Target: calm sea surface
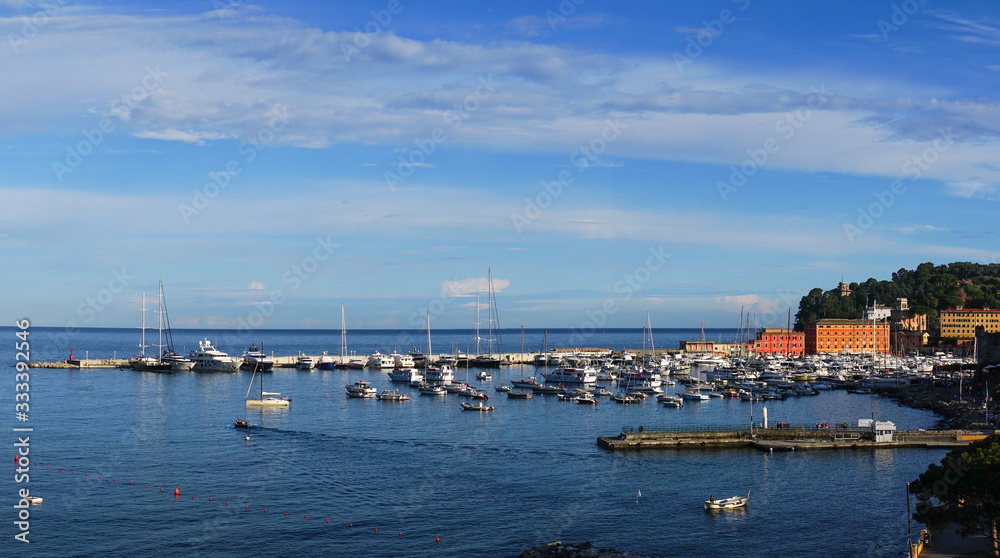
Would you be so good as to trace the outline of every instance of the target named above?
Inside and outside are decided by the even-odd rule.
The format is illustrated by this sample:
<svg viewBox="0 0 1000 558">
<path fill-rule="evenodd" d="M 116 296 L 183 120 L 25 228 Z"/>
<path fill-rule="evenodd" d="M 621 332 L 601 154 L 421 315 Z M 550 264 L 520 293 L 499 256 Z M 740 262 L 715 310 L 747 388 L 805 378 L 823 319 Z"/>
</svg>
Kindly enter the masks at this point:
<svg viewBox="0 0 1000 558">
<path fill-rule="evenodd" d="M 29 422 L 17 422 L 14 407 L 14 328 L 0 328 L 0 361 L 7 373 L 2 397 L 9 427 L 32 426 L 30 492 L 45 499 L 30 510 L 30 546 L 13 540 L 17 486 L 8 475 L 5 553 L 59 556 L 320 556 L 516 556 L 525 546 L 579 540 L 653 556 L 899 556 L 906 544 L 906 483 L 944 455 L 942 450 L 907 450 L 765 453 L 752 450 L 610 453 L 597 448 L 596 437 L 616 434 L 623 426 L 744 425 L 749 421 L 750 403 L 718 399 L 670 410 L 651 402 L 626 407 L 605 401 L 593 408 L 538 395 L 527 401 L 509 400 L 488 388 L 495 413 L 462 412 L 458 397 L 430 398 L 412 391 L 409 403 L 346 399 L 344 385 L 365 378 L 381 389 L 391 385 L 385 372 L 277 370 L 265 377 L 266 389 L 293 397 L 289 410 L 247 410 L 243 401 L 251 374 L 161 374 L 114 370 L 31 370 Z M 849 422 L 875 415 L 905 429 L 934 427 L 936 416 L 879 398 L 836 391 L 814 397 L 768 402 L 769 420 L 794 423 Z M 178 331 L 173 336 L 180 353 L 207 335 L 222 350 L 238 356 L 254 340 L 277 355 L 340 353 L 340 331 Z M 136 330 L 31 328 L 31 360 L 65 360 L 71 347 L 78 357 L 103 358 L 135 354 Z M 348 331 L 349 353 L 426 348 L 423 332 Z M 598 331 L 577 345 L 616 348 L 642 346 L 641 330 Z M 744 493 L 751 490 L 750 509 L 735 513 L 705 513 L 701 501 Z M 434 351 L 475 349 L 468 331 L 434 331 Z M 695 330 L 656 330 L 656 345 L 675 349 L 678 340 L 698 337 Z M 548 331 L 548 348 L 569 345 L 571 331 Z M 541 349 L 542 331 L 525 331 L 525 350 Z M 521 375 L 519 367 L 496 371 L 491 386 Z M 504 330 L 504 351 L 519 350 L 519 332 Z M 252 425 L 250 442 L 231 423 L 244 416 Z M 733 339 L 733 331 L 709 331 L 707 337 Z"/>
</svg>

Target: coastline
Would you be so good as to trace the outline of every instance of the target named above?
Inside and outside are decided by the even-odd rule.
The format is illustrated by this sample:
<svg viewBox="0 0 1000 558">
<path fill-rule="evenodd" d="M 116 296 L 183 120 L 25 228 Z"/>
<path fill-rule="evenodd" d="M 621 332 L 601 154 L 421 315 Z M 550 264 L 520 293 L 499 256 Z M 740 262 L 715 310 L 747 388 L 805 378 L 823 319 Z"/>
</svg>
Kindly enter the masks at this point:
<svg viewBox="0 0 1000 558">
<path fill-rule="evenodd" d="M 904 406 L 912 408 L 930 410 L 940 416 L 936 429 L 947 430 L 975 430 L 992 429 L 996 427 L 987 422 L 985 411 L 978 399 L 959 399 L 956 387 L 935 387 L 925 384 L 912 384 L 907 386 L 887 388 L 878 388 L 874 391 L 880 395 L 889 398 Z"/>
</svg>

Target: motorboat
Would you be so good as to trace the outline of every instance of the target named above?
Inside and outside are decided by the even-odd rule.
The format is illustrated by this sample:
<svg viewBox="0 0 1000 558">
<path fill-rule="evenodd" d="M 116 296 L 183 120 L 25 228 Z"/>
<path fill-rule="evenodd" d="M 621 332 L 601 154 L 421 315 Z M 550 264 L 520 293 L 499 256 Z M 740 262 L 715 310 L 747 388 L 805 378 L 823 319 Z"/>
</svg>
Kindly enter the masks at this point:
<svg viewBox="0 0 1000 558">
<path fill-rule="evenodd" d="M 463 410 L 468 411 L 482 411 L 486 412 L 494 410 L 494 407 L 490 405 L 485 405 L 484 403 L 480 402 L 476 404 L 467 403 L 463 402 L 461 405 Z"/>
<path fill-rule="evenodd" d="M 310 356 L 304 354 L 300 352 L 299 356 L 297 358 L 295 368 L 303 370 L 311 370 L 316 367 L 316 363 L 315 359 Z"/>
<path fill-rule="evenodd" d="M 395 368 L 395 362 L 392 356 L 382 354 L 376 350 L 376 352 L 369 357 L 367 363 L 367 367 L 378 369 L 390 369 Z"/>
<path fill-rule="evenodd" d="M 214 348 L 209 340 L 206 337 L 203 341 L 199 341 L 199 349 L 191 351 L 189 357 L 194 363 L 193 370 L 197 372 L 234 372 L 239 368 L 240 362 L 235 358 L 231 357 L 227 354 Z"/>
<path fill-rule="evenodd" d="M 628 404 L 639 403 L 642 401 L 639 397 L 632 395 L 613 395 L 610 399 L 614 401 L 621 404 Z"/>
<path fill-rule="evenodd" d="M 320 370 L 332 370 L 336 368 L 336 363 L 333 357 L 328 355 L 327 351 L 323 351 L 323 354 L 320 358 L 316 364 L 316 368 Z"/>
<path fill-rule="evenodd" d="M 704 502 L 704 506 L 706 510 L 722 510 L 742 508 L 746 507 L 748 505 L 749 497 L 749 490 L 746 496 L 735 496 L 719 500 L 715 499 L 712 497 Z"/>
<path fill-rule="evenodd" d="M 593 405 L 598 405 L 598 400 L 594 396 L 594 395 L 588 392 L 583 392 L 578 395 L 575 399 L 576 402 L 580 404 Z"/>
<path fill-rule="evenodd" d="M 705 401 L 710 400 L 710 395 L 701 393 L 699 389 L 692 389 L 686 392 L 681 393 L 681 397 L 686 400 Z"/>
<path fill-rule="evenodd" d="M 411 384 L 423 381 L 423 376 L 418 369 L 410 367 L 412 368 L 400 368 L 394 369 L 388 373 L 390 380 L 394 382 L 403 382 Z"/>
<path fill-rule="evenodd" d="M 426 369 L 425 378 L 427 382 L 432 384 L 449 385 L 454 381 L 454 373 L 451 367 L 447 365 L 443 365 L 438 367 L 430 367 Z"/>
<path fill-rule="evenodd" d="M 437 386 L 426 385 L 420 388 L 420 392 L 422 395 L 437 396 L 445 396 L 448 392 L 443 388 L 445 387 Z"/>
<path fill-rule="evenodd" d="M 269 372 L 273 370 L 274 363 L 272 359 L 265 354 L 254 342 L 244 353 L 241 368 L 247 370 L 256 370 L 262 372 Z"/>
<path fill-rule="evenodd" d="M 399 389 L 390 390 L 386 389 L 377 395 L 377 399 L 381 401 L 407 401 L 410 399 L 408 395 L 399 391 Z"/>
<path fill-rule="evenodd" d="M 572 384 L 593 384 L 597 382 L 597 373 L 595 369 L 586 367 L 582 368 L 571 368 L 567 367 L 554 370 L 544 377 L 547 383 Z"/>
<path fill-rule="evenodd" d="M 237 418 L 234 424 L 235 429 L 236 428 L 248 428 L 249 426 L 248 422 L 243 419 L 241 419 Z"/>
<path fill-rule="evenodd" d="M 518 391 L 508 391 L 507 395 L 509 399 L 530 399 L 533 397 L 533 393 L 529 391 L 530 392 Z"/>
<path fill-rule="evenodd" d="M 372 398 L 376 396 L 377 390 L 368 382 L 364 380 L 360 380 L 352 384 L 346 384 L 347 396 L 354 398 Z"/>
<path fill-rule="evenodd" d="M 612 392 L 609 390 L 605 388 L 595 388 L 591 393 L 596 396 L 611 396 Z"/>
<path fill-rule="evenodd" d="M 492 376 L 488 371 L 485 370 L 481 371 L 477 374 L 477 379 L 481 381 L 490 381 L 492 380 Z"/>
<path fill-rule="evenodd" d="M 673 408 L 681 408 L 683 405 L 683 400 L 679 397 L 670 397 L 663 399 L 659 399 L 660 403 L 666 407 Z"/>
<path fill-rule="evenodd" d="M 508 385 L 501 385 L 495 387 L 495 391 L 500 392 L 504 392 L 504 393 L 513 391 L 512 390 L 512 386 Z"/>
<path fill-rule="evenodd" d="M 347 364 L 347 369 L 355 369 L 357 370 L 364 369 L 366 364 L 364 360 L 360 358 L 351 358 Z"/>
<path fill-rule="evenodd" d="M 395 352 L 390 355 L 393 361 L 393 368 L 416 368 L 415 360 L 412 356 L 400 354 Z"/>
<path fill-rule="evenodd" d="M 38 504 L 43 502 L 43 498 L 35 496 L 30 496 L 30 495 L 25 497 L 25 499 L 28 503 L 33 504 Z"/>
<path fill-rule="evenodd" d="M 530 377 L 526 379 L 516 380 L 512 380 L 510 384 L 514 387 L 523 388 L 527 388 L 532 389 L 541 385 L 536 380 L 534 377 Z"/>
</svg>

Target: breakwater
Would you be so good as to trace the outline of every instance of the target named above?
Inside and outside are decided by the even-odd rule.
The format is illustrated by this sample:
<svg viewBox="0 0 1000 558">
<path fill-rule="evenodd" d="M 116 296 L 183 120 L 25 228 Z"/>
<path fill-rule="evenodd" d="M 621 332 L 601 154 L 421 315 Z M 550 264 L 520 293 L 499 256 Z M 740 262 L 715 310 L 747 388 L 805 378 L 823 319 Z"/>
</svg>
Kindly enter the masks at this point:
<svg viewBox="0 0 1000 558">
<path fill-rule="evenodd" d="M 692 428 L 652 427 L 625 428 L 616 436 L 598 438 L 597 442 L 600 447 L 611 451 L 709 449 L 752 447 L 764 451 L 838 449 L 919 448 L 947 449 L 964 446 L 994 433 L 994 431 L 928 430 L 906 430 L 894 432 L 889 441 L 875 441 L 874 430 L 867 428 L 852 428 L 846 425 L 821 425 L 782 425 L 766 427 L 742 428 L 727 426 L 708 426 Z"/>
</svg>

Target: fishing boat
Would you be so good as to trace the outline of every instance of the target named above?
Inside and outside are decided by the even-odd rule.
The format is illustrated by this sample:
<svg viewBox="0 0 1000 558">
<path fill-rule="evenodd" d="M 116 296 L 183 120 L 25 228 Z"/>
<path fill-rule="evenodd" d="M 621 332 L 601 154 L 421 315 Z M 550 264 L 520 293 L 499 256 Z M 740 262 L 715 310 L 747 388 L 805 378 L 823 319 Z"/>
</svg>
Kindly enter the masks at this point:
<svg viewBox="0 0 1000 558">
<path fill-rule="evenodd" d="M 399 389 L 390 390 L 386 389 L 378 394 L 377 399 L 381 401 L 407 401 L 410 399 L 408 395 L 399 391 Z"/>
<path fill-rule="evenodd" d="M 485 411 L 483 412 L 493 411 L 494 407 L 490 405 L 485 405 L 484 403 L 480 402 L 476 404 L 467 403 L 463 402 L 461 405 L 464 411 L 470 411 Z"/>
<path fill-rule="evenodd" d="M 728 498 L 717 500 L 712 497 L 708 500 L 704 501 L 704 506 L 706 510 L 724 510 L 742 508 L 747 506 L 750 494 L 749 490 L 746 496 L 735 496 Z"/>
<path fill-rule="evenodd" d="M 260 386 L 260 393 L 258 399 L 249 399 L 249 393 L 253 385 L 255 376 L 259 371 L 255 369 L 252 376 L 250 385 L 247 392 L 246 399 L 246 407 L 288 407 L 290 403 L 291 399 L 287 397 L 278 397 L 282 394 L 274 392 L 265 392 L 263 389 L 263 374 L 261 375 Z"/>
<path fill-rule="evenodd" d="M 364 380 L 360 380 L 352 384 L 346 384 L 347 396 L 354 398 L 372 398 L 376 396 L 377 390 L 371 384 Z"/>
</svg>

